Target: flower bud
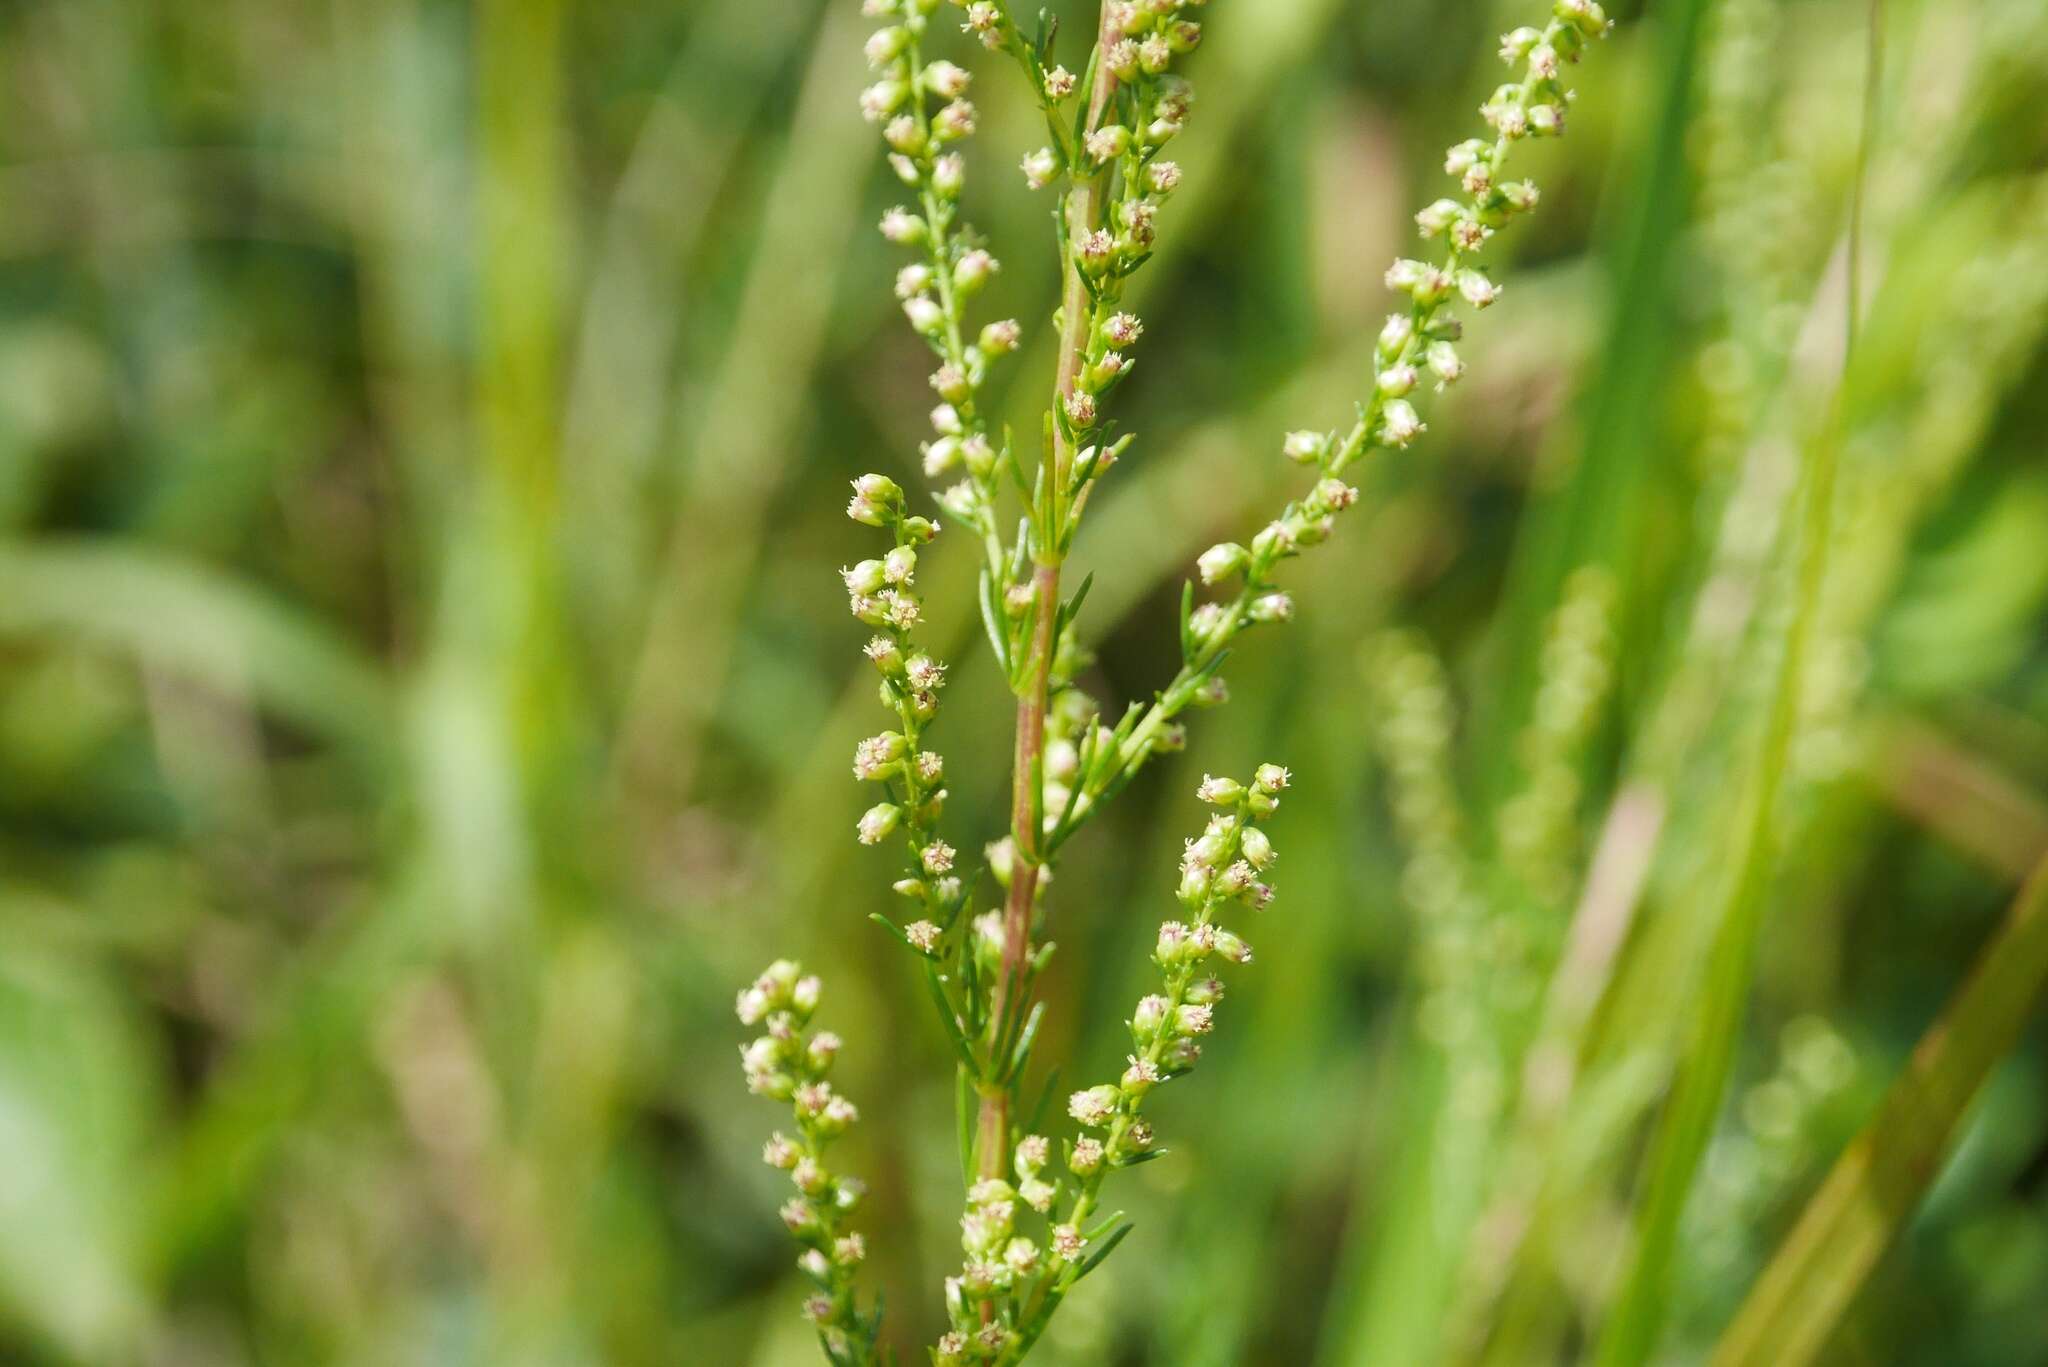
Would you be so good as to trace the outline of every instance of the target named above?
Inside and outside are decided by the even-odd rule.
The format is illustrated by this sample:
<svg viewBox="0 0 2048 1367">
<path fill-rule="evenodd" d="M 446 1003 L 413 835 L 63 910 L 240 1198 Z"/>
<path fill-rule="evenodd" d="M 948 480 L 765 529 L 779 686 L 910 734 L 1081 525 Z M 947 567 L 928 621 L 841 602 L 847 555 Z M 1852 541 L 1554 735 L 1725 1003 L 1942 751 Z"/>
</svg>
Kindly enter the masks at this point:
<svg viewBox="0 0 2048 1367">
<path fill-rule="evenodd" d="M 815 975 L 807 975 L 798 979 L 790 988 L 790 997 L 792 1004 L 798 1012 L 806 1016 L 815 1010 L 821 997 L 822 987 L 821 979 Z"/>
<path fill-rule="evenodd" d="M 937 158 L 933 164 L 932 173 L 932 185 L 935 191 L 948 200 L 957 198 L 964 187 L 965 173 L 965 162 L 958 154 L 948 153 Z"/>
<path fill-rule="evenodd" d="M 1437 376 L 1441 385 L 1451 385 L 1463 376 L 1465 367 L 1454 346 L 1446 341 L 1434 341 L 1427 348 L 1427 363 L 1432 373 Z"/>
<path fill-rule="evenodd" d="M 1186 952 L 1188 939 L 1188 928 L 1178 920 L 1162 923 L 1155 946 L 1155 960 L 1163 967 L 1170 966 L 1180 961 Z"/>
<path fill-rule="evenodd" d="M 927 478 L 938 479 L 956 466 L 960 461 L 962 446 L 960 439 L 949 436 L 920 446 L 922 468 Z"/>
<path fill-rule="evenodd" d="M 801 1156 L 799 1147 L 779 1131 L 774 1131 L 763 1146 L 763 1162 L 777 1170 L 789 1171 L 795 1167 Z"/>
<path fill-rule="evenodd" d="M 1273 862 L 1275 854 L 1269 839 L 1262 830 L 1252 826 L 1244 831 L 1241 838 L 1241 850 L 1246 860 L 1257 870 L 1263 870 Z"/>
<path fill-rule="evenodd" d="M 841 1134 L 858 1120 L 858 1108 L 844 1097 L 834 1095 L 814 1123 L 821 1134 L 832 1137 Z"/>
<path fill-rule="evenodd" d="M 1022 1179 L 1017 1187 L 1019 1199 L 1041 1215 L 1049 1212 L 1057 1195 L 1056 1186 L 1034 1176 Z"/>
<path fill-rule="evenodd" d="M 1114 237 L 1105 230 L 1098 229 L 1085 234 L 1077 245 L 1080 267 L 1089 274 L 1099 276 L 1106 273 L 1115 262 L 1116 244 Z"/>
<path fill-rule="evenodd" d="M 1078 1123 L 1090 1128 L 1104 1128 L 1114 1118 L 1120 1095 L 1118 1088 L 1112 1085 L 1105 1084 L 1072 1093 L 1069 1103 L 1069 1113 Z"/>
<path fill-rule="evenodd" d="M 990 357 L 1005 355 L 1015 351 L 1021 339 L 1021 326 L 1015 319 L 988 323 L 979 334 L 979 348 Z"/>
<path fill-rule="evenodd" d="M 940 60 L 933 62 L 924 69 L 923 77 L 926 88 L 941 98 L 951 100 L 963 95 L 971 82 L 971 73 L 949 61 Z"/>
<path fill-rule="evenodd" d="M 1304 430 L 1287 433 L 1282 450 L 1288 459 L 1299 464 L 1314 464 L 1323 458 L 1328 448 L 1328 439 L 1324 434 Z"/>
<path fill-rule="evenodd" d="M 953 278 L 956 288 L 969 295 L 978 292 L 1001 267 L 993 256 L 985 250 L 973 249 L 964 254 L 954 268 Z"/>
<path fill-rule="evenodd" d="M 897 827 L 901 814 L 900 808 L 890 803 L 881 803 L 870 808 L 860 819 L 857 826 L 857 834 L 861 844 L 874 845 L 888 837 Z"/>
<path fill-rule="evenodd" d="M 1463 176 L 1480 164 L 1480 159 L 1490 153 L 1491 149 L 1483 140 L 1471 139 L 1454 146 L 1447 151 L 1444 167 L 1446 173 L 1455 176 Z"/>
<path fill-rule="evenodd" d="M 1399 363 L 1388 367 L 1378 373 L 1377 386 L 1380 392 L 1389 397 L 1400 397 L 1413 391 L 1419 381 L 1419 377 L 1414 367 L 1405 363 Z"/>
<path fill-rule="evenodd" d="M 1086 382 L 1093 388 L 1099 390 L 1105 388 L 1128 368 L 1128 363 L 1121 353 L 1112 350 L 1106 352 L 1098 359 L 1090 364 L 1086 372 Z"/>
<path fill-rule="evenodd" d="M 1050 147 L 1041 148 L 1026 154 L 1021 163 L 1028 187 L 1033 190 L 1042 189 L 1058 175 L 1060 168 L 1058 157 Z"/>
<path fill-rule="evenodd" d="M 925 220 L 899 207 L 886 211 L 880 222 L 880 229 L 885 238 L 894 243 L 907 246 L 922 244 L 928 232 Z"/>
<path fill-rule="evenodd" d="M 1129 129 L 1117 124 L 1108 124 L 1089 134 L 1086 139 L 1086 150 L 1091 159 L 1098 164 L 1107 164 L 1124 154 L 1130 146 L 1131 136 Z"/>
<path fill-rule="evenodd" d="M 1606 32 L 1609 22 L 1600 4 L 1593 0 L 1555 0 L 1552 11 L 1558 18 L 1572 24 L 1587 37 L 1599 37 Z"/>
<path fill-rule="evenodd" d="M 872 123 L 877 123 L 895 111 L 909 95 L 908 83 L 900 80 L 890 79 L 875 83 L 862 91 L 859 98 L 859 105 L 863 118 Z"/>
<path fill-rule="evenodd" d="M 778 1213 L 790 1232 L 801 1237 L 816 1232 L 819 1227 L 817 1213 L 809 1203 L 800 1199 L 792 1199 L 781 1207 Z"/>
<path fill-rule="evenodd" d="M 1249 555 L 1244 547 L 1235 543 L 1219 543 L 1201 554 L 1196 564 L 1203 583 L 1212 585 L 1225 578 L 1242 571 L 1249 562 Z"/>
<path fill-rule="evenodd" d="M 913 157 L 925 151 L 927 144 L 926 135 L 916 119 L 907 113 L 891 119 L 882 132 L 888 145 L 898 153 L 906 156 Z"/>
<path fill-rule="evenodd" d="M 1290 594 L 1282 592 L 1275 592 L 1255 597 L 1248 610 L 1248 616 L 1251 621 L 1264 624 L 1284 623 L 1292 620 L 1295 610 L 1294 602 Z"/>
<path fill-rule="evenodd" d="M 1464 210 L 1457 201 L 1447 198 L 1440 198 L 1416 214 L 1415 220 L 1422 236 L 1426 238 L 1439 236 L 1462 218 Z"/>
<path fill-rule="evenodd" d="M 933 281 L 933 272 L 927 264 L 915 263 L 904 267 L 898 271 L 895 280 L 895 292 L 898 298 L 906 300 L 928 291 Z"/>
<path fill-rule="evenodd" d="M 935 140 L 945 142 L 957 140 L 971 135 L 976 129 L 976 112 L 974 106 L 966 100 L 955 99 L 936 112 L 932 118 L 932 134 Z"/>
<path fill-rule="evenodd" d="M 1013 1154 L 1015 1169 L 1020 1176 L 1029 1176 L 1037 1173 L 1045 1167 L 1050 1157 L 1050 1143 L 1043 1135 L 1028 1135 L 1018 1141 Z"/>
<path fill-rule="evenodd" d="M 1398 447 L 1406 447 L 1425 427 L 1415 409 L 1407 401 L 1397 399 L 1386 404 L 1382 412 L 1381 439 L 1387 444 Z"/>
<path fill-rule="evenodd" d="M 1224 857 L 1228 848 L 1228 825 L 1235 822 L 1229 818 L 1223 818 L 1226 824 L 1223 829 L 1217 829 L 1214 825 L 1201 836 L 1189 843 L 1183 855 L 1183 863 L 1197 865 L 1213 870 L 1225 862 Z"/>
<path fill-rule="evenodd" d="M 857 496 L 881 506 L 892 506 L 902 499 L 902 490 L 894 481 L 885 475 L 870 473 L 857 478 L 852 485 Z"/>
<path fill-rule="evenodd" d="M 1541 31 L 1524 25 L 1502 36 L 1500 54 L 1503 62 L 1512 65 L 1524 59 L 1541 40 Z"/>
<path fill-rule="evenodd" d="M 1144 333 L 1143 325 L 1135 315 L 1120 312 L 1105 320 L 1100 329 L 1100 336 L 1112 348 L 1126 348 L 1136 343 Z"/>
<path fill-rule="evenodd" d="M 1379 335 L 1378 344 L 1380 355 L 1387 360 L 1398 356 L 1406 347 L 1414 334 L 1414 323 L 1408 314 L 1394 314 L 1389 316 Z"/>
<path fill-rule="evenodd" d="M 1458 273 L 1458 289 L 1465 299 L 1478 309 L 1488 307 L 1498 298 L 1499 290 L 1489 278 L 1477 270 L 1463 270 Z"/>
</svg>

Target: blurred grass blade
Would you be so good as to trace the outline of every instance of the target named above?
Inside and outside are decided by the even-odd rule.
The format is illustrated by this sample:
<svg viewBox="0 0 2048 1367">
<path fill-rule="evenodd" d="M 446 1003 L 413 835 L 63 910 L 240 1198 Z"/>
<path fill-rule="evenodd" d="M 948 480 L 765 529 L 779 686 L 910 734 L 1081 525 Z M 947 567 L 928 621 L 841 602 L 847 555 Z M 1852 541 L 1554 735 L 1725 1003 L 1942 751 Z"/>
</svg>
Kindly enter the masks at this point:
<svg viewBox="0 0 2048 1367">
<path fill-rule="evenodd" d="M 2026 883 L 2003 926 L 1967 981 L 1922 1040 L 1870 1123 L 1849 1146 L 1753 1289 L 1712 1356 L 1713 1367 L 1796 1367 L 1814 1360 L 1874 1265 L 1901 1230 L 1941 1168 L 1941 1160 L 1967 1108 L 1998 1061 L 2012 1049 L 2029 1014 L 2048 985 L 2048 857 L 2043 857 Z"/>
<path fill-rule="evenodd" d="M 390 698 L 372 662 L 314 619 L 217 571 L 157 551 L 86 540 L 44 540 L 0 546 L 0 636 L 56 633 L 141 657 L 232 695 L 248 692 L 276 715 L 340 744 L 368 767 L 379 768 L 388 758 L 393 726 Z"/>
<path fill-rule="evenodd" d="M 1754 948 L 1768 896 L 1780 831 L 1780 809 L 1826 571 L 1828 539 L 1842 436 L 1838 404 L 1836 421 L 1809 444 L 1805 464 L 1797 582 L 1784 651 L 1773 687 L 1769 713 L 1743 801 L 1739 833 L 1731 850 L 1733 871 L 1712 923 L 1715 927 L 1702 984 L 1670 1100 L 1651 1151 L 1638 1217 L 1636 1243 L 1601 1340 L 1597 1360 L 1601 1367 L 1633 1367 L 1651 1356 L 1664 1323 L 1668 1276 L 1683 1211 L 1718 1116 L 1739 1039 L 1753 974 Z"/>
<path fill-rule="evenodd" d="M 1635 1367 L 1653 1355 L 1666 1319 L 1670 1268 L 1684 1210 L 1715 1127 L 1733 1064 L 1753 979 L 1755 951 L 1781 833 L 1779 803 L 1786 785 L 1805 687 L 1807 661 L 1818 634 L 1846 422 L 1844 399 L 1859 313 L 1858 233 L 1881 70 L 1878 30 L 1882 7 L 1872 4 L 1870 50 L 1864 76 L 1867 94 L 1851 211 L 1849 255 L 1852 266 L 1844 341 L 1844 377 L 1827 428 L 1807 442 L 1802 471 L 1791 610 L 1761 743 L 1744 797 L 1740 830 L 1731 852 L 1734 872 L 1714 924 L 1701 997 L 1679 1065 L 1674 1091 L 1652 1146 L 1636 1226 L 1638 1234 L 1596 1352 L 1600 1367 Z"/>
<path fill-rule="evenodd" d="M 1666 374 L 1675 363 L 1681 329 L 1674 322 L 1690 195 L 1686 144 L 1708 0 L 1687 0 L 1650 11 L 1662 30 L 1655 66 L 1659 105 L 1628 162 L 1622 185 L 1629 187 L 1618 232 L 1606 253 L 1612 261 L 1612 312 L 1598 369 L 1583 386 L 1584 438 L 1565 488 L 1554 497 L 1536 499 L 1517 538 L 1492 648 L 1502 668 L 1500 694 L 1482 720 L 1491 742 L 1478 751 L 1498 757 L 1488 772 L 1488 794 L 1497 802 L 1509 798 L 1516 775 L 1516 740 L 1530 719 L 1543 631 L 1572 573 L 1584 565 L 1608 565 L 1624 587 L 1615 629 L 1630 647 L 1662 631 L 1659 576 L 1641 573 L 1647 528 L 1658 524 L 1644 512 L 1654 481 L 1671 479 L 1672 471 L 1659 469 Z"/>
</svg>

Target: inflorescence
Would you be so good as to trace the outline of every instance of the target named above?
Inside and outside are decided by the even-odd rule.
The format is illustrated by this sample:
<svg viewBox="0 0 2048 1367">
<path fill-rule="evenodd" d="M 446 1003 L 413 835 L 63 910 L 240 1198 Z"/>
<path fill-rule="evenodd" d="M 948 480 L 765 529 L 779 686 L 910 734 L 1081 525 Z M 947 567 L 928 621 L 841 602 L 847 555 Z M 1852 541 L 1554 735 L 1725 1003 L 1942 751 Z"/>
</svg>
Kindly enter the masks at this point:
<svg viewBox="0 0 2048 1367">
<path fill-rule="evenodd" d="M 1219 668 L 1247 627 L 1291 621 L 1296 605 L 1274 578 L 1281 563 L 1326 540 L 1358 495 L 1343 475 L 1369 451 L 1404 449 L 1427 429 L 1417 404 L 1425 383 L 1443 391 L 1464 376 L 1459 309 L 1485 310 L 1501 291 L 1480 260 L 1493 234 L 1537 205 L 1537 187 L 1503 174 L 1517 142 L 1562 134 L 1571 97 L 1561 74 L 1610 25 L 1595 0 L 1555 0 L 1548 23 L 1504 35 L 1501 57 L 1518 72 L 1480 107 L 1491 133 L 1452 146 L 1444 165 L 1460 189 L 1415 216 L 1432 259 L 1397 259 L 1385 282 L 1403 301 L 1378 334 L 1370 389 L 1348 430 L 1288 433 L 1283 455 L 1313 471 L 1313 485 L 1245 543 L 1219 543 L 1198 557 L 1195 578 L 1223 595 L 1200 602 L 1192 580 L 1182 594 L 1179 673 L 1146 704 L 1132 704 L 1113 726 L 1073 680 L 1091 661 L 1075 630 L 1086 586 L 1063 602 L 1058 579 L 1093 488 L 1135 440 L 1110 434 L 1108 402 L 1133 370 L 1145 323 L 1125 305 L 1127 281 L 1147 263 L 1181 168 L 1162 154 L 1192 117 L 1194 88 L 1173 66 L 1201 43 L 1200 0 L 1108 0 L 1080 76 L 1051 60 L 1056 25 L 1026 36 L 1005 0 L 954 0 L 965 35 L 1014 60 L 1044 116 L 1049 140 L 1021 159 L 1027 185 L 1054 192 L 1063 277 L 1058 370 L 1033 462 L 990 423 L 983 394 L 993 365 L 1019 348 L 1018 321 L 970 322 L 967 308 L 1001 266 L 960 214 L 966 143 L 979 125 L 970 71 L 930 52 L 940 0 L 864 0 L 863 13 L 884 21 L 865 46 L 876 77 L 859 99 L 910 199 L 882 216 L 882 235 L 915 254 L 895 280 L 906 318 L 934 354 L 932 436 L 918 451 L 940 513 L 979 542 L 983 623 L 1020 706 L 1012 829 L 982 848 L 983 865 L 1008 905 L 974 913 L 978 875 L 937 832 L 946 796 L 943 759 L 925 743 L 947 672 L 919 643 L 918 559 L 940 531 L 892 478 L 874 473 L 856 480 L 848 516 L 890 536 L 885 552 L 842 571 L 853 615 L 874 632 L 865 649 L 896 725 L 858 744 L 852 772 L 884 790 L 855 826 L 864 845 L 902 837 L 905 864 L 894 888 L 912 907 L 902 926 L 879 917 L 916 958 L 957 1058 L 964 1104 L 978 1104 L 979 1120 L 963 1114 L 963 1268 L 946 1282 L 950 1329 L 932 1353 L 937 1364 L 1020 1362 L 1067 1291 L 1106 1256 L 1128 1226 L 1096 1215 L 1105 1174 L 1158 1155 L 1140 1105 L 1150 1089 L 1192 1068 L 1223 992 L 1214 965 L 1249 962 L 1250 949 L 1217 919 L 1226 906 L 1264 906 L 1272 847 L 1260 824 L 1276 809 L 1287 771 L 1265 764 L 1249 784 L 1207 778 L 1199 792 L 1219 809 L 1188 847 L 1178 892 L 1187 918 L 1162 925 L 1154 957 L 1164 981 L 1131 1015 L 1133 1050 L 1121 1079 L 1074 1093 L 1068 1111 L 1084 1133 L 1062 1144 L 1058 1174 L 1047 1136 L 1010 1133 L 1010 1118 L 1041 1018 L 1029 994 L 1054 947 L 1033 939 L 1058 849 L 1156 754 L 1183 748 L 1182 713 L 1228 700 Z M 793 1102 L 802 1139 L 771 1141 L 769 1161 L 791 1170 L 803 1195 L 784 1211 L 820 1291 L 807 1304 L 833 1362 L 871 1363 L 878 1318 L 857 1312 L 850 1281 L 863 1247 L 839 1225 L 859 1186 L 823 1171 L 818 1151 L 853 1115 L 823 1080 L 837 1038 L 799 1035 L 815 1004 L 816 982 L 781 962 L 741 997 L 741 1017 L 770 1031 L 744 1051 L 752 1088 Z M 1007 540 L 1003 505 L 1014 494 L 1023 515 Z"/>
</svg>

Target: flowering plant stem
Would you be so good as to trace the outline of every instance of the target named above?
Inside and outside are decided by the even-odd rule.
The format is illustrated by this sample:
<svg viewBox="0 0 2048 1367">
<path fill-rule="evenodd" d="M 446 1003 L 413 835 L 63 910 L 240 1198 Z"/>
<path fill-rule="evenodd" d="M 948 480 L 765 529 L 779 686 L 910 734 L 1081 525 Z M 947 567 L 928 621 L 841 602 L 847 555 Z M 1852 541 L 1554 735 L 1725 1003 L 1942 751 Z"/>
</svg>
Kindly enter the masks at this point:
<svg viewBox="0 0 2048 1367">
<path fill-rule="evenodd" d="M 1206 776 L 1196 794 L 1214 809 L 1183 855 L 1176 894 L 1186 919 L 1163 923 L 1152 955 L 1163 989 L 1140 999 L 1127 1023 L 1133 1048 L 1120 1079 L 1073 1092 L 1066 1109 L 1080 1132 L 1059 1145 L 1020 1121 L 1020 1093 L 1043 1010 L 1030 996 L 1054 946 L 1034 941 L 1034 927 L 1060 847 L 1158 752 L 1182 749 L 1181 714 L 1228 698 L 1219 670 L 1244 629 L 1291 620 L 1294 602 L 1274 581 L 1280 563 L 1325 540 L 1357 495 L 1339 476 L 1371 450 L 1408 446 L 1425 428 L 1410 398 L 1428 372 L 1442 389 L 1462 376 L 1454 302 L 1485 309 L 1499 291 L 1474 261 L 1493 232 L 1536 204 L 1535 186 L 1498 181 L 1513 142 L 1562 131 L 1566 99 L 1559 70 L 1608 26 L 1595 0 L 1553 0 L 1552 22 L 1506 35 L 1502 58 L 1526 69 L 1481 108 L 1496 136 L 1453 147 L 1446 164 L 1468 198 L 1437 201 L 1416 218 L 1425 238 L 1449 238 L 1444 262 L 1396 261 L 1386 283 L 1408 300 L 1381 330 L 1369 395 L 1345 433 L 1292 432 L 1284 454 L 1315 471 L 1315 484 L 1245 545 L 1221 543 L 1199 557 L 1196 578 L 1228 596 L 1199 604 L 1192 579 L 1182 593 L 1179 669 L 1165 689 L 1111 725 L 1074 681 L 1090 662 L 1074 630 L 1089 584 L 1063 598 L 1062 574 L 1093 488 L 1135 440 L 1107 431 L 1105 406 L 1130 371 L 1145 325 L 1122 307 L 1127 281 L 1151 259 L 1160 211 L 1181 181 L 1178 165 L 1160 155 L 1192 115 L 1193 87 L 1171 68 L 1203 35 L 1186 13 L 1203 0 L 1103 0 L 1082 79 L 1050 61 L 1056 26 L 1045 15 L 1027 39 L 1004 0 L 957 0 L 968 33 L 1016 61 L 1045 117 L 1050 140 L 1021 165 L 1032 188 L 1062 187 L 1055 223 L 1062 263 L 1058 358 L 1037 461 L 1029 472 L 1009 434 L 992 432 L 980 401 L 991 363 L 1017 350 L 1019 323 L 990 322 L 969 343 L 965 307 L 1000 266 L 958 216 L 966 164 L 956 148 L 977 126 L 967 70 L 925 52 L 939 0 L 864 0 L 864 12 L 889 21 L 866 45 L 880 78 L 860 99 L 891 149 L 889 166 L 917 200 L 884 215 L 882 234 L 921 255 L 896 277 L 907 320 L 935 353 L 933 439 L 919 449 L 926 475 L 965 474 L 938 496 L 941 512 L 979 539 L 983 624 L 1017 702 L 1007 834 L 986 846 L 986 868 L 1002 891 L 999 908 L 974 915 L 978 879 L 955 873 L 957 851 L 937 835 L 947 795 L 942 757 L 923 748 L 947 673 L 919 644 L 918 557 L 939 533 L 894 479 L 875 473 L 856 480 L 848 516 L 889 536 L 887 553 L 842 571 L 853 615 L 876 631 L 866 649 L 896 727 L 859 743 L 852 771 L 886 792 L 856 825 L 862 844 L 903 837 L 907 862 L 894 888 L 917 912 L 905 926 L 876 917 L 912 954 L 955 1056 L 965 1208 L 960 1221 L 964 1264 L 944 1285 L 949 1328 L 930 1353 L 935 1367 L 1022 1362 L 1070 1291 L 1106 1258 L 1132 1226 L 1101 1200 L 1110 1173 L 1162 1157 L 1140 1108 L 1149 1091 L 1194 1069 L 1225 989 L 1210 968 L 1251 962 L 1251 947 L 1221 920 L 1228 908 L 1266 908 L 1274 849 L 1262 826 L 1277 811 L 1289 772 L 1266 763 L 1246 782 Z M 740 1017 L 769 1031 L 742 1051 L 751 1089 L 792 1103 L 803 1139 L 771 1143 L 768 1161 L 791 1172 L 800 1194 L 783 1212 L 819 1292 L 805 1303 L 832 1362 L 873 1363 L 880 1315 L 859 1310 L 851 1279 L 866 1246 L 843 1223 L 859 1201 L 859 1183 L 824 1170 L 822 1145 L 857 1117 L 824 1079 L 839 1041 L 801 1033 L 817 1001 L 816 981 L 782 961 L 740 996 Z M 1014 541 L 1006 541 L 998 509 L 1013 491 L 1023 507 Z"/>
<path fill-rule="evenodd" d="M 1018 699 L 1013 762 L 1011 824 L 1019 860 L 1004 905 L 1001 974 L 994 989 L 993 1014 L 1000 1021 L 1021 991 L 1042 855 L 1035 817 L 1042 782 L 1045 723 L 1056 644 L 1054 637 L 1065 551 L 1061 538 L 1041 538 L 1032 580 L 1031 654 Z M 1062 320 L 1054 401 L 1064 405 L 1075 393 L 1085 361 L 1089 324 L 1094 320 L 1088 292 L 1078 263 L 1070 255 L 1063 265 Z M 1016 1087 L 1014 1079 L 1004 1087 L 985 1087 L 980 1098 L 976 1168 L 984 1178 L 1002 1177 L 1008 1148 L 1008 1119 Z M 1106 171 L 1085 179 L 1070 192 L 1067 205 L 1068 237 L 1077 241 L 1100 226 Z M 1086 133 L 1097 131 L 1115 83 L 1108 65 L 1097 62 L 1088 108 Z M 1076 457 L 1070 436 L 1054 425 L 1052 487 L 1065 487 Z M 1104 0 L 1097 30 L 1109 41 L 1114 0 Z"/>
</svg>

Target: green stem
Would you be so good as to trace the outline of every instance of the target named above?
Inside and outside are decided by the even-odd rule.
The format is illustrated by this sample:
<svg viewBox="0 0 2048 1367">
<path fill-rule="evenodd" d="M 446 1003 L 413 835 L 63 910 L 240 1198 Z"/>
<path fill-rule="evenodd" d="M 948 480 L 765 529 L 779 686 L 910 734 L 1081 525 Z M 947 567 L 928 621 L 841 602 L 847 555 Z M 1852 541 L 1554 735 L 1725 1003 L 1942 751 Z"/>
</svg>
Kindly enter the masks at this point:
<svg viewBox="0 0 2048 1367">
<path fill-rule="evenodd" d="M 1034 556 L 1031 650 L 1024 682 L 1018 693 L 1012 784 L 1011 826 L 1017 849 L 1003 915 L 1004 939 L 1000 973 L 992 998 L 990 1020 L 1001 1023 L 1022 982 L 1042 855 L 1036 822 L 1046 714 L 1057 642 L 1052 639 L 1059 602 L 1062 537 L 1058 528 L 1040 527 Z M 1062 404 L 1075 392 L 1094 316 L 1075 250 L 1070 248 L 1065 265 L 1061 335 L 1054 404 Z M 1006 1086 L 982 1090 L 977 1130 L 977 1169 L 982 1177 L 1002 1177 L 1007 1161 L 1012 1079 Z M 1069 242 L 1076 242 L 1099 223 L 1106 177 L 1100 175 L 1075 184 L 1068 198 Z M 1041 473 L 1053 489 L 1063 488 L 1074 457 L 1071 443 L 1055 421 L 1051 469 Z M 1115 89 L 1115 78 L 1104 63 L 1097 62 L 1087 127 L 1094 130 Z M 1104 0 L 1097 28 L 1098 41 L 1110 30 L 1111 0 Z M 991 1071 L 1001 1062 L 991 1058 Z"/>
</svg>

